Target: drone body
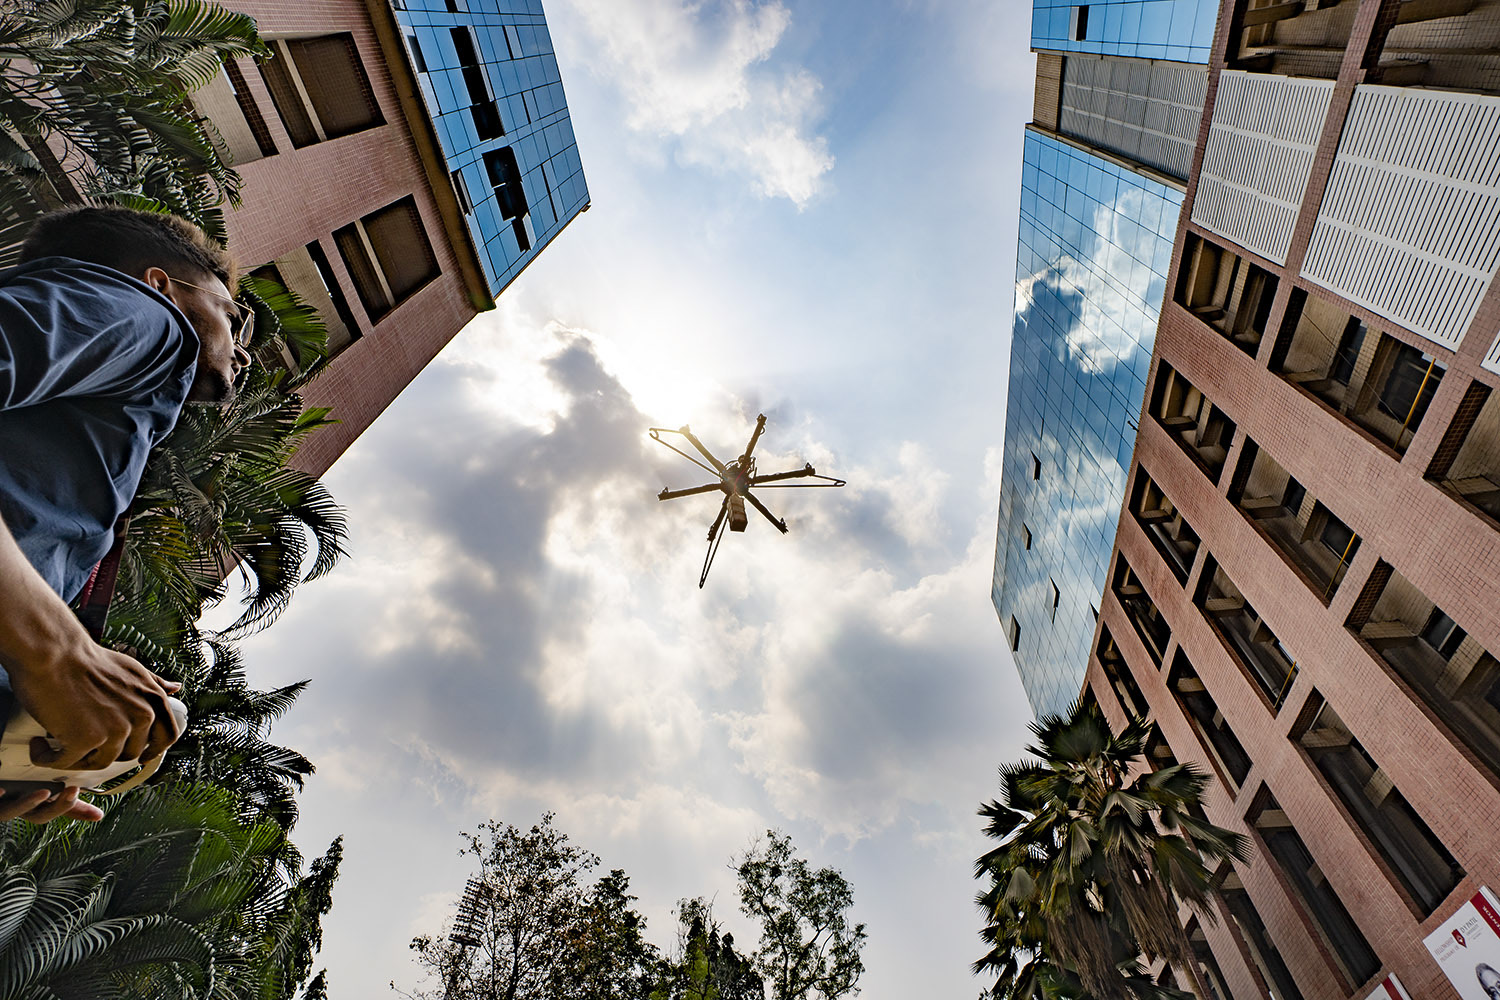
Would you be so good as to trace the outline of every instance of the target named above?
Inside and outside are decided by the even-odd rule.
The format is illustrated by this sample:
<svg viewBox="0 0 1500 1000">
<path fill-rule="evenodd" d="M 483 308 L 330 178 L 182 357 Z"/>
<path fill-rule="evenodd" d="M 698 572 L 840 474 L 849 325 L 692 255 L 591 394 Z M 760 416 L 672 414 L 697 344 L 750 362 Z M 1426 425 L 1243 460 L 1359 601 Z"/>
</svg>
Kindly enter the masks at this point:
<svg viewBox="0 0 1500 1000">
<path fill-rule="evenodd" d="M 698 586 L 703 587 L 722 538 L 720 532 L 726 521 L 730 531 L 743 532 L 748 527 L 747 503 L 755 508 L 783 534 L 788 531 L 785 521 L 772 514 L 751 491 L 752 487 L 789 488 L 842 487 L 845 481 L 818 474 L 810 463 L 800 469 L 776 474 L 758 475 L 753 454 L 767 418 L 761 413 L 743 454 L 729 463 L 721 462 L 709 452 L 686 425 L 679 429 L 649 428 L 650 437 L 718 477 L 715 481 L 697 487 L 675 491 L 663 488 L 657 499 L 661 501 L 720 491 L 724 497 L 718 514 L 708 531 L 708 548 Z M 708 461 L 709 466 L 661 438 L 663 433 L 680 435 Z M 807 478 L 821 480 L 814 483 L 793 483 L 786 480 Z"/>
</svg>

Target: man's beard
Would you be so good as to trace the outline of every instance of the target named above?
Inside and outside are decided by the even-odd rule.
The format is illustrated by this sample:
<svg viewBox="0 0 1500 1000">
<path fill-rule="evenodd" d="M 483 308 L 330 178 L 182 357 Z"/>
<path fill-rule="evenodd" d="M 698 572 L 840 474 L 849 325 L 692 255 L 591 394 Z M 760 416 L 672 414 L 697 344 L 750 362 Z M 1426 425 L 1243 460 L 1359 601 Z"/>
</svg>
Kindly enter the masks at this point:
<svg viewBox="0 0 1500 1000">
<path fill-rule="evenodd" d="M 236 385 L 220 372 L 201 368 L 197 371 L 187 402 L 224 406 L 232 403 L 237 393 Z"/>
</svg>

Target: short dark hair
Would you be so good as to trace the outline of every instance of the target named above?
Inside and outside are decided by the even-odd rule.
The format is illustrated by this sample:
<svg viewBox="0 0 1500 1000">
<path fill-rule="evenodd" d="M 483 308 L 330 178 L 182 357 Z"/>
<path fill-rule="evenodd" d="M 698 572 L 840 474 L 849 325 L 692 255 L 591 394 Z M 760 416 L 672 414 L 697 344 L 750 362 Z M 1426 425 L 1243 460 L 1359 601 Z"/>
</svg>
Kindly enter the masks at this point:
<svg viewBox="0 0 1500 1000">
<path fill-rule="evenodd" d="M 49 256 L 63 256 L 111 267 L 137 277 L 152 265 L 166 269 L 181 264 L 201 274 L 216 277 L 232 290 L 236 266 L 231 256 L 191 221 L 172 214 L 140 211 L 120 206 L 71 206 L 45 214 L 35 221 L 21 247 L 21 262 Z"/>
</svg>

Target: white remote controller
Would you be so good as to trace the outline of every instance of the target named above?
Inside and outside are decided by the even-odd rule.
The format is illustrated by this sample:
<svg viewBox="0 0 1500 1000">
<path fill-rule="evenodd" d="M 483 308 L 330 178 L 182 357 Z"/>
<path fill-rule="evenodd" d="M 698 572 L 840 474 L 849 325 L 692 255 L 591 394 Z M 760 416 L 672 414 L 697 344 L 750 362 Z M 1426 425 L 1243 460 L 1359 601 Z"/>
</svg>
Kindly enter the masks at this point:
<svg viewBox="0 0 1500 1000">
<path fill-rule="evenodd" d="M 31 759 L 31 741 L 38 736 L 47 739 L 55 749 L 61 747 L 32 716 L 16 703 L 0 737 L 0 784 L 11 794 L 45 788 L 57 792 L 74 787 L 96 792 L 102 784 L 136 769 L 136 775 L 119 785 L 104 791 L 104 794 L 118 794 L 141 783 L 155 773 L 161 762 L 161 755 L 143 765 L 137 760 L 118 761 L 102 769 L 67 771 L 34 764 Z M 178 724 L 179 732 L 186 727 L 187 707 L 179 699 L 169 696 L 166 701 Z"/>
</svg>

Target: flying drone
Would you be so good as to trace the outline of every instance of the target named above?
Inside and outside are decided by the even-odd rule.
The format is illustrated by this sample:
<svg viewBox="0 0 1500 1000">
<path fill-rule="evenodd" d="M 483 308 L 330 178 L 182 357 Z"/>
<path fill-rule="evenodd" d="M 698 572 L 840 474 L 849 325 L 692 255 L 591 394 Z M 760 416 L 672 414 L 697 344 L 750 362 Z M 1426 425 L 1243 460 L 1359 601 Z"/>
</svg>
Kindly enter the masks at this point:
<svg viewBox="0 0 1500 1000">
<path fill-rule="evenodd" d="M 698 585 L 703 587 L 722 539 L 721 529 L 727 518 L 729 531 L 744 532 L 748 526 L 747 503 L 758 511 L 784 535 L 788 530 L 785 520 L 775 516 L 751 491 L 752 487 L 779 488 L 836 488 L 846 485 L 844 480 L 818 474 L 810 463 L 798 470 L 762 475 L 758 474 L 753 452 L 765 426 L 766 416 L 760 413 L 744 453 L 729 463 L 720 462 L 685 425 L 679 429 L 649 428 L 650 437 L 716 477 L 715 481 L 696 487 L 674 491 L 663 487 L 657 499 L 663 501 L 719 491 L 725 494 L 720 509 L 708 532 L 708 548 Z M 678 434 L 708 461 L 708 465 L 662 438 L 663 434 Z M 786 482 L 793 479 L 815 479 L 821 482 Z"/>
</svg>

